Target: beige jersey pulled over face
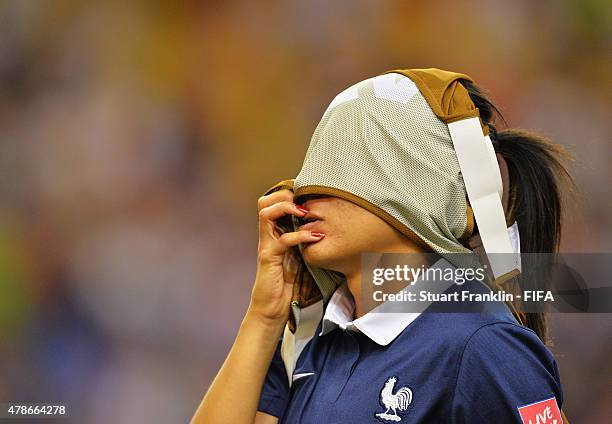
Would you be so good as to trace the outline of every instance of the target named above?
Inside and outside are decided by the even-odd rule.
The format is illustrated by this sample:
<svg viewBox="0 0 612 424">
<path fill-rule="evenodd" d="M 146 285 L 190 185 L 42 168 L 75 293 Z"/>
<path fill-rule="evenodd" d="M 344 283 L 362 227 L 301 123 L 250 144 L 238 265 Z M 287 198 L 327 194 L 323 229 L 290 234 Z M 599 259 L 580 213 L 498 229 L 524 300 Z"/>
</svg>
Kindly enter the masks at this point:
<svg viewBox="0 0 612 424">
<path fill-rule="evenodd" d="M 299 202 L 299 196 L 310 194 L 324 194 L 336 196 L 355 203 L 380 217 L 422 247 L 440 254 L 471 252 L 464 245 L 474 226 L 474 219 L 466 197 L 466 191 L 447 123 L 479 115 L 464 86 L 459 83 L 460 79 L 472 80 L 466 75 L 432 68 L 393 71 L 356 83 L 336 96 L 324 113 L 312 136 L 301 170 L 294 180 L 285 180 L 270 188 L 266 193 L 278 188 L 292 188 Z M 326 271 L 308 267 L 326 301 L 336 287 L 337 278 L 332 278 Z M 482 130 L 487 135 L 486 125 Z"/>
</svg>

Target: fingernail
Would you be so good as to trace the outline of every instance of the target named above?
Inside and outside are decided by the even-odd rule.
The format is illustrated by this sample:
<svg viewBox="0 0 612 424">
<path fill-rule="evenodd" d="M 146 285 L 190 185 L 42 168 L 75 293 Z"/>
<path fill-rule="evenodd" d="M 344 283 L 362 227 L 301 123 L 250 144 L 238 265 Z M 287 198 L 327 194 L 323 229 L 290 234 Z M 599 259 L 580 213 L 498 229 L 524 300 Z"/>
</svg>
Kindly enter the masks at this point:
<svg viewBox="0 0 612 424">
<path fill-rule="evenodd" d="M 322 237 L 326 234 L 319 232 L 311 232 L 311 235 L 315 237 Z"/>
<path fill-rule="evenodd" d="M 308 213 L 309 212 L 308 209 L 307 209 L 300 205 L 295 204 L 296 209 L 297 209 L 302 212 L 304 213 Z"/>
</svg>

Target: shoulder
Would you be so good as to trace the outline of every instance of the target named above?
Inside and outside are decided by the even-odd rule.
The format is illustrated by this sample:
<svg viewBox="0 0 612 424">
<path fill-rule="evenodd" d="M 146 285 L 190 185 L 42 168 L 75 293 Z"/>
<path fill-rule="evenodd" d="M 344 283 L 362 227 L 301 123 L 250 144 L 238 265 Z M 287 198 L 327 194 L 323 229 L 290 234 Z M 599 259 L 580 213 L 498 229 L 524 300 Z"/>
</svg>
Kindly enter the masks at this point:
<svg viewBox="0 0 612 424">
<path fill-rule="evenodd" d="M 438 338 L 446 341 L 446 347 L 461 355 L 471 342 L 477 342 L 482 337 L 496 337 L 507 338 L 511 336 L 527 341 L 534 339 L 540 341 L 533 331 L 519 324 L 506 304 L 500 300 L 485 300 L 465 301 L 462 293 L 466 292 L 470 294 L 479 295 L 491 294 L 491 289 L 481 283 L 475 282 L 468 282 L 463 285 L 452 285 L 445 293 L 455 295 L 459 301 L 443 302 L 435 302 L 429 306 L 419 319 L 427 332 L 433 332 L 441 337 Z"/>
<path fill-rule="evenodd" d="M 517 408 L 539 402 L 545 399 L 555 398 L 555 402 L 561 407 L 563 398 L 558 368 L 553 355 L 532 330 L 512 322 L 492 321 L 478 327 L 466 340 L 460 355 L 453 399 L 454 413 L 467 417 L 466 422 L 487 422 L 494 417 L 506 417 L 508 421 L 520 419 Z"/>
<path fill-rule="evenodd" d="M 420 319 L 423 333 L 436 334 L 435 343 L 440 345 L 457 359 L 457 373 L 459 374 L 473 367 L 477 369 L 490 369 L 491 374 L 496 370 L 511 373 L 515 375 L 527 374 L 542 367 L 556 367 L 555 359 L 552 353 L 532 330 L 519 324 L 511 313 L 425 313 Z"/>
<path fill-rule="evenodd" d="M 483 324 L 473 331 L 466 340 L 463 347 L 461 359 L 461 366 L 465 368 L 476 363 L 481 368 L 486 365 L 518 375 L 532 371 L 534 367 L 548 366 L 555 362 L 553 354 L 532 330 L 517 323 L 510 321 L 493 320 Z"/>
<path fill-rule="evenodd" d="M 444 349 L 452 350 L 455 355 L 462 354 L 466 347 L 475 336 L 480 333 L 488 334 L 493 328 L 502 328 L 506 331 L 513 332 L 529 332 L 535 336 L 529 329 L 522 327 L 510 313 L 468 312 L 442 313 L 433 312 L 424 312 L 415 322 L 416 326 L 423 336 L 434 334 L 436 335 L 433 341 L 437 344 L 441 344 Z"/>
</svg>

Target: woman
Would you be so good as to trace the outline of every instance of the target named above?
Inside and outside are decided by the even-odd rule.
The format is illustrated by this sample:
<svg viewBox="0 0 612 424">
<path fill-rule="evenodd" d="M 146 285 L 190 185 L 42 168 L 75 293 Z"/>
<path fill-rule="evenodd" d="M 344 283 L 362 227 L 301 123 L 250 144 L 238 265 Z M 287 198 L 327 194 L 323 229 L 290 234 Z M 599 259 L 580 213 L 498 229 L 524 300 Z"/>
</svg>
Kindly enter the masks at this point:
<svg viewBox="0 0 612 424">
<path fill-rule="evenodd" d="M 555 360 L 547 347 L 546 319 L 543 313 L 522 313 L 519 304 L 482 304 L 475 313 L 420 313 L 378 314 L 362 293 L 362 253 L 411 253 L 411 266 L 448 269 L 463 265 L 454 255 L 476 251 L 479 240 L 486 252 L 518 252 L 517 226 L 521 231 L 520 252 L 555 252 L 559 243 L 562 183 L 569 178 L 561 163 L 563 151 L 542 137 L 519 130 L 496 131 L 492 121 L 497 110 L 467 75 L 435 69 L 394 70 L 361 82 L 340 93 L 328 107 L 313 136 L 302 168 L 295 180 L 282 181 L 258 200 L 259 218 L 258 267 L 250 303 L 232 349 L 193 418 L 193 423 L 366 423 L 373 422 L 476 423 L 536 422 L 561 422 L 562 389 Z M 511 288 L 514 283 L 533 290 L 533 278 L 516 277 L 519 266 L 511 261 L 497 261 L 490 254 L 494 288 Z M 432 251 L 439 259 L 430 260 Z"/>
</svg>

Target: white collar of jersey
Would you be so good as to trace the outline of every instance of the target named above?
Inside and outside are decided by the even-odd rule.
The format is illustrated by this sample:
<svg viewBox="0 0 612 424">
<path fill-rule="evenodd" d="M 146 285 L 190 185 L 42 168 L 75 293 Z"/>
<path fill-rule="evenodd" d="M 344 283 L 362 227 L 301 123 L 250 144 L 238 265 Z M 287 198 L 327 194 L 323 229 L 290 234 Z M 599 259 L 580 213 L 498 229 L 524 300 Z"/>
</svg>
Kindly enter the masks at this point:
<svg viewBox="0 0 612 424">
<path fill-rule="evenodd" d="M 381 304 L 359 318 L 352 320 L 355 307 L 354 299 L 347 286 L 345 281 L 334 292 L 325 310 L 323 318 L 321 336 L 338 327 L 344 330 L 356 330 L 361 332 L 378 344 L 384 346 L 389 344 L 423 312 L 430 303 L 420 302 L 416 303 L 406 302 L 394 302 L 388 301 Z M 435 284 L 429 292 L 443 292 L 452 285 L 454 281 L 443 281 Z M 455 266 L 442 257 L 430 267 L 444 269 Z M 423 288 L 418 284 L 421 280 L 417 280 L 402 290 L 408 292 L 417 292 Z M 396 312 L 399 306 L 401 312 Z"/>
</svg>

